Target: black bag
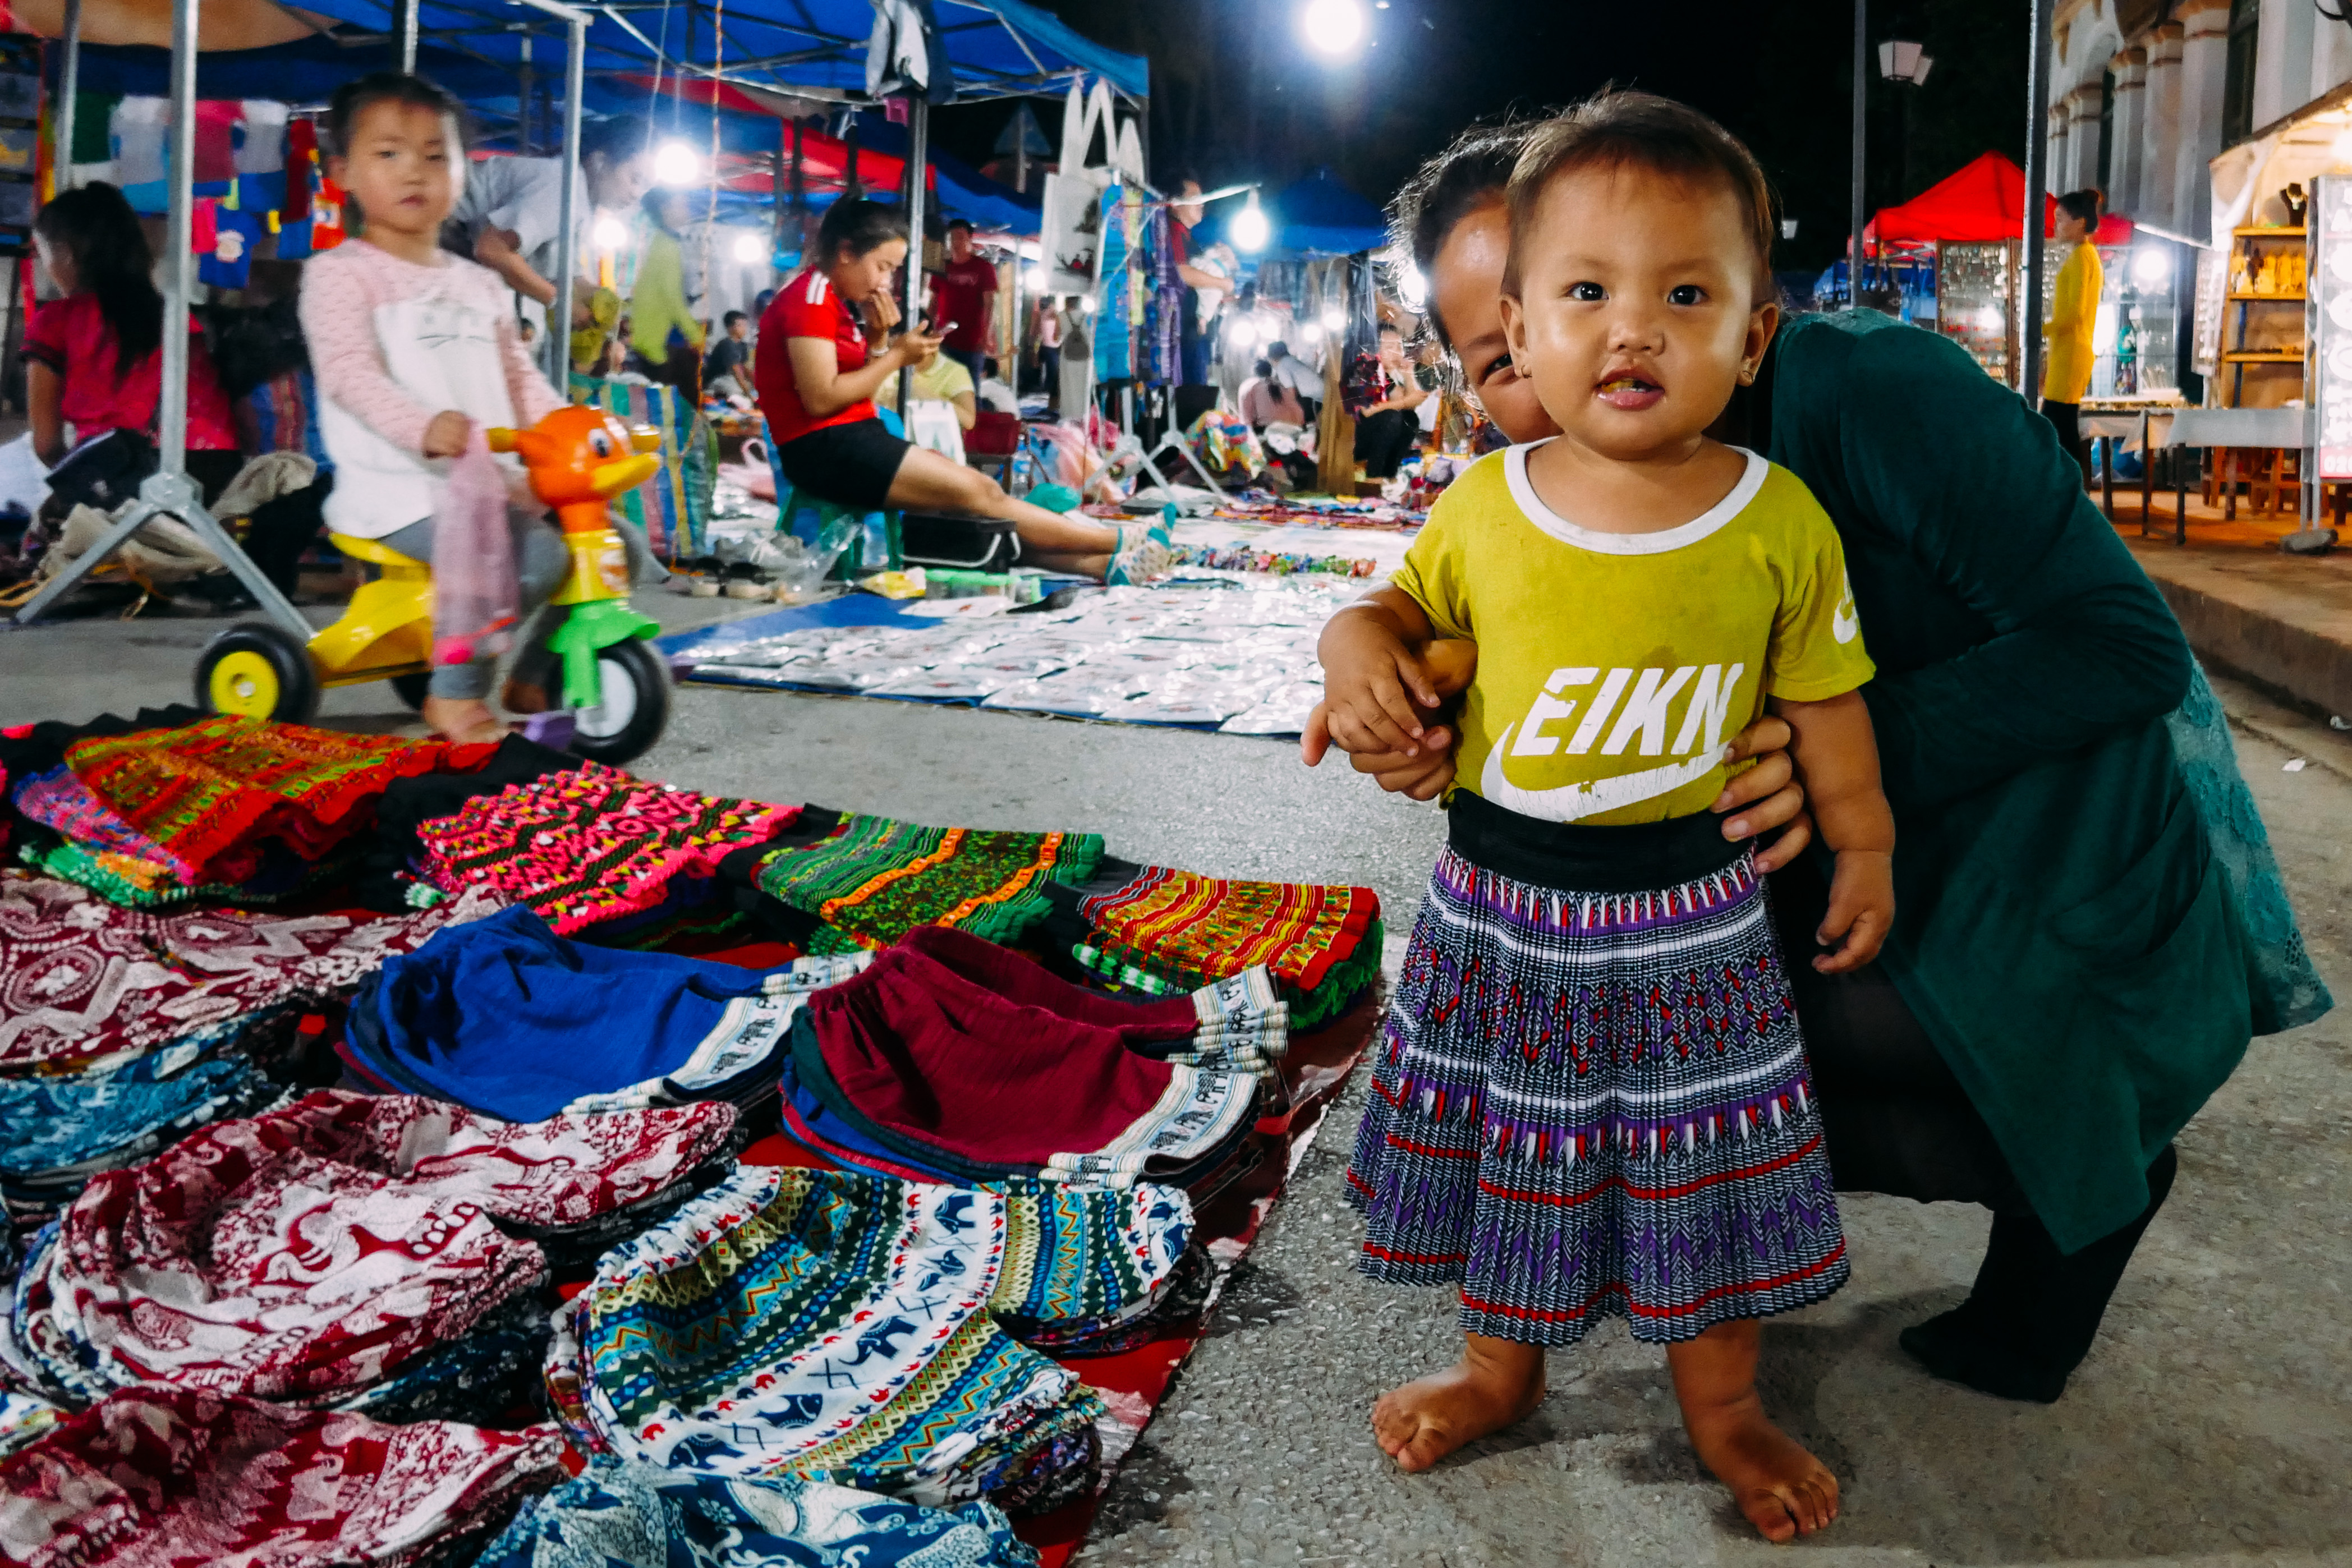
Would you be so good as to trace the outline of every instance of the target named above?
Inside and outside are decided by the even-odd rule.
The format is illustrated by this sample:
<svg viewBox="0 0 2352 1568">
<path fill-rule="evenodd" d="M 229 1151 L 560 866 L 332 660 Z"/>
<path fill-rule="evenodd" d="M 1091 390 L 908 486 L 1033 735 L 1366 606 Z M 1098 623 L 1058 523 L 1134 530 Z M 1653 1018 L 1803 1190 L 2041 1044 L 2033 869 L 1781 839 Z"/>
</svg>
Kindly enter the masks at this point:
<svg viewBox="0 0 2352 1568">
<path fill-rule="evenodd" d="M 77 505 L 89 505 L 109 513 L 136 497 L 143 481 L 161 468 L 157 446 L 142 434 L 121 427 L 79 444 L 49 472 L 50 505 L 61 517 Z"/>
</svg>

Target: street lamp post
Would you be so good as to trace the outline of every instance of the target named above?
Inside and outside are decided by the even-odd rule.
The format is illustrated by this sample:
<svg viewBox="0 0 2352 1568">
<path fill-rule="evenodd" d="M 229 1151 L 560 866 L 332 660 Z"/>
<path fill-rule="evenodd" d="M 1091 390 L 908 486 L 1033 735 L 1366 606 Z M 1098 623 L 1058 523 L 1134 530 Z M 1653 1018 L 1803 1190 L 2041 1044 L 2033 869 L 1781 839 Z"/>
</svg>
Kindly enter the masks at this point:
<svg viewBox="0 0 2352 1568">
<path fill-rule="evenodd" d="M 1867 0 L 1854 0 L 1852 123 L 1852 172 L 1850 217 L 1849 308 L 1860 309 L 1864 247 L 1867 59 Z"/>
<path fill-rule="evenodd" d="M 1878 51 L 1880 76 L 1901 88 L 1916 89 L 1924 85 L 1934 62 L 1921 44 L 1906 40 L 1889 40 L 1879 43 Z M 1908 160 L 1912 94 L 1904 91 L 1900 96 L 1902 144 L 1898 158 L 1898 198 L 1908 190 Z"/>
<path fill-rule="evenodd" d="M 2022 374 L 2018 389 L 2032 402 L 2039 394 L 2043 350 L 2040 331 L 2044 248 L 2044 204 L 2048 184 L 2046 119 L 2052 62 L 2050 53 L 2053 0 L 2033 0 L 2029 59 L 2029 117 L 2022 220 L 2026 287 L 2017 312 Z"/>
</svg>

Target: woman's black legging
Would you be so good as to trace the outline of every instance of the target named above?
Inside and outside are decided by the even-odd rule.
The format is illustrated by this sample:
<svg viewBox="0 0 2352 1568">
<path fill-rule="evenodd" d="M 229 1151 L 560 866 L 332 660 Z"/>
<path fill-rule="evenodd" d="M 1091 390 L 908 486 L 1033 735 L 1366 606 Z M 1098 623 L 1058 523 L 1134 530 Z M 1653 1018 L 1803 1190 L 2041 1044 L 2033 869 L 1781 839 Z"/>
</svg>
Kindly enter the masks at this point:
<svg viewBox="0 0 2352 1568">
<path fill-rule="evenodd" d="M 1386 409 L 1365 416 L 1356 423 L 1355 451 L 1368 479 L 1384 480 L 1394 476 L 1412 451 L 1420 428 L 1413 413 L 1400 409 Z"/>
<path fill-rule="evenodd" d="M 2044 398 L 2040 404 L 2041 411 L 2056 430 L 2062 447 L 2074 460 L 2083 474 L 2084 486 L 2089 487 L 2091 471 L 2086 445 L 2080 434 L 2080 403 L 2059 402 Z"/>
</svg>

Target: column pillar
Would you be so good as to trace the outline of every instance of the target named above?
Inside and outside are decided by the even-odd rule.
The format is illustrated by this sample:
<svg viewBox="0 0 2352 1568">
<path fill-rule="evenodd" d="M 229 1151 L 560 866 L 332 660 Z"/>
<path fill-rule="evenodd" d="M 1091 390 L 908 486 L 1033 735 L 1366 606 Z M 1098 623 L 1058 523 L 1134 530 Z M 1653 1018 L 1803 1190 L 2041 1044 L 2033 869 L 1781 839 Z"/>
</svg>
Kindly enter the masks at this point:
<svg viewBox="0 0 2352 1568">
<path fill-rule="evenodd" d="M 2212 238 L 2210 160 L 2221 151 L 2221 130 L 2225 91 L 2230 0 L 2183 0 L 2172 21 L 2183 27 L 2180 80 L 2179 158 L 2176 168 L 2173 212 L 2179 232 L 2194 237 Z"/>
<path fill-rule="evenodd" d="M 2143 144 L 2138 214 L 2158 225 L 2185 233 L 2174 207 L 2177 170 L 2180 153 L 2180 69 L 2182 26 L 2169 20 L 2158 26 L 2149 37 L 2146 87 L 2143 92 Z"/>
<path fill-rule="evenodd" d="M 2070 120 L 2068 153 L 2071 166 L 2069 177 L 2063 185 L 2053 186 L 2055 194 L 2098 184 L 2097 172 L 2100 129 L 2101 86 L 2095 81 L 2078 86 L 2067 96 L 2066 102 Z"/>
<path fill-rule="evenodd" d="M 2067 180 L 2072 169 L 2069 159 L 2071 118 L 2066 99 L 2063 94 L 2048 110 L 2048 150 L 2045 167 L 2049 191 L 2053 194 L 2073 188 Z"/>
<path fill-rule="evenodd" d="M 2315 51 L 2314 25 L 2320 19 L 2311 0 L 2262 0 L 2251 125 L 2257 129 L 2295 110 L 2310 100 L 2309 85 Z"/>
<path fill-rule="evenodd" d="M 2108 65 L 2115 79 L 2113 133 L 2108 197 L 2113 211 L 2134 215 L 2141 211 L 2142 128 L 2146 110 L 2145 85 L 2147 50 L 2136 45 L 2115 55 Z"/>
<path fill-rule="evenodd" d="M 2313 52 L 2311 77 L 2306 102 L 2319 98 L 2352 78 L 2352 26 L 2322 20 Z"/>
</svg>

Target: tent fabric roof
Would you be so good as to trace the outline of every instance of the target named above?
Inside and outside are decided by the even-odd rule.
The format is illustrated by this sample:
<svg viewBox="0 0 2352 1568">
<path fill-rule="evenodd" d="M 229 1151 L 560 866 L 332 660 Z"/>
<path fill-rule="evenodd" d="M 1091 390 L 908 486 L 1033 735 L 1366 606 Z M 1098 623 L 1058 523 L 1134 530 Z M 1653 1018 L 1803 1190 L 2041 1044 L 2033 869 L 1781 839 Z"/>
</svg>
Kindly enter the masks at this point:
<svg viewBox="0 0 2352 1568">
<path fill-rule="evenodd" d="M 2020 166 L 1998 152 L 1987 152 L 1908 202 L 1878 211 L 1864 227 L 1867 246 L 1931 243 L 1993 243 L 2023 237 L 2024 177 Z M 2102 245 L 2128 243 L 2133 232 L 2129 221 L 2111 214 L 2103 219 L 2095 240 Z M 2044 234 L 2048 234 L 2056 199 L 2044 196 Z"/>
<path fill-rule="evenodd" d="M 1328 168 L 1318 168 L 1315 172 L 1263 199 L 1271 231 L 1265 255 L 1342 256 L 1381 248 L 1389 243 L 1383 210 L 1336 180 Z M 1228 226 L 1241 204 L 1222 201 L 1208 225 L 1215 237 L 1229 239 Z"/>
</svg>

